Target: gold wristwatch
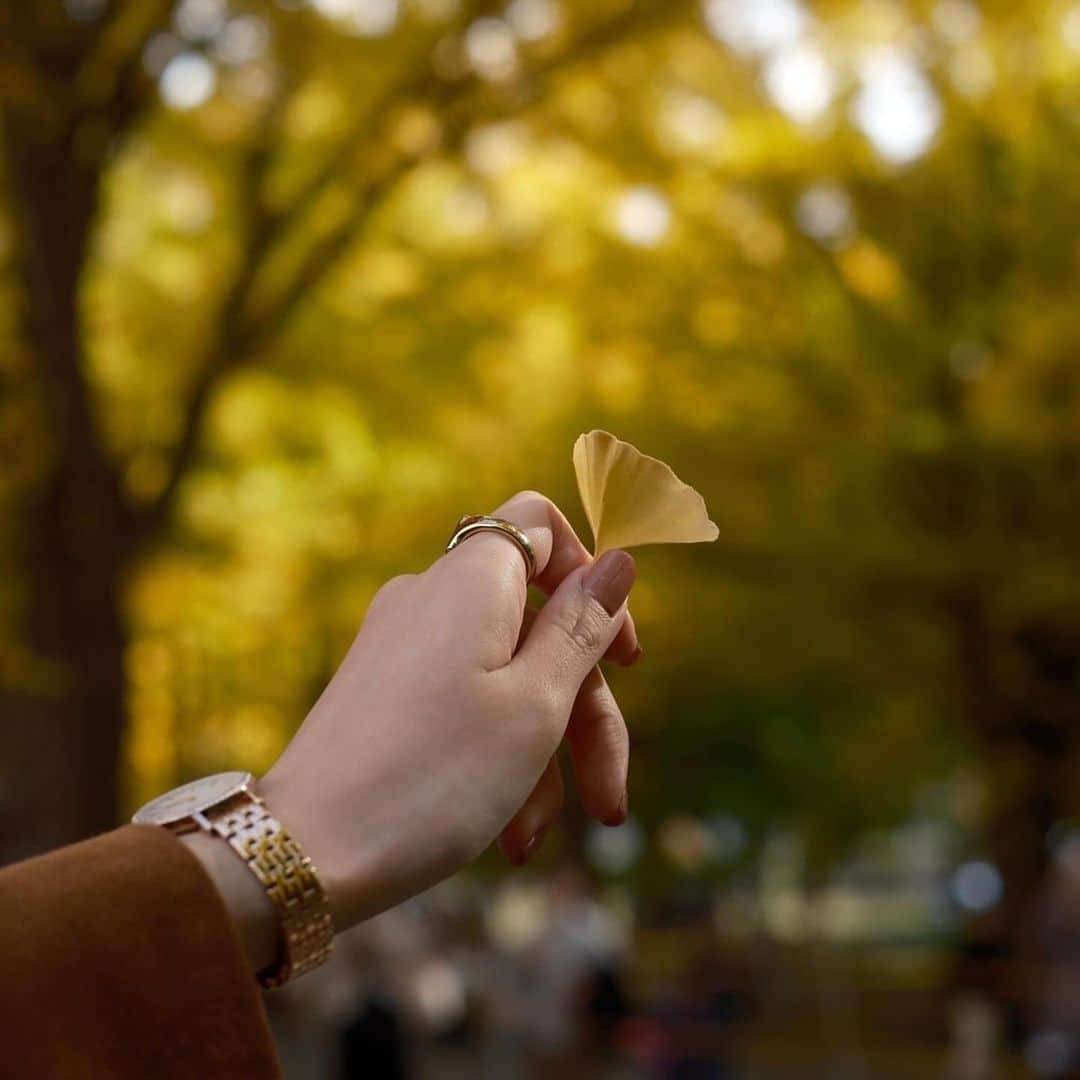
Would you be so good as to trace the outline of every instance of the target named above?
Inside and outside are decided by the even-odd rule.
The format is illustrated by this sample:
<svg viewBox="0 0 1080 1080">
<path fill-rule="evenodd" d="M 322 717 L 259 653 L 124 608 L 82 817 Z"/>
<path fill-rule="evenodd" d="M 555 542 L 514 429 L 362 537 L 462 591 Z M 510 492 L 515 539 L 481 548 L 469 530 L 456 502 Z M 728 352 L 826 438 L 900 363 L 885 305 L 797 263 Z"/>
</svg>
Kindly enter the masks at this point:
<svg viewBox="0 0 1080 1080">
<path fill-rule="evenodd" d="M 237 771 L 208 776 L 174 789 L 149 802 L 134 815 L 132 823 L 160 825 L 180 835 L 201 829 L 224 839 L 243 860 L 265 889 L 279 918 L 282 944 L 280 962 L 267 972 L 260 973 L 259 980 L 264 987 L 277 987 L 325 962 L 331 952 L 334 934 L 327 896 L 311 860 L 283 825 L 271 814 L 254 790 L 254 777 L 249 773 Z"/>
</svg>

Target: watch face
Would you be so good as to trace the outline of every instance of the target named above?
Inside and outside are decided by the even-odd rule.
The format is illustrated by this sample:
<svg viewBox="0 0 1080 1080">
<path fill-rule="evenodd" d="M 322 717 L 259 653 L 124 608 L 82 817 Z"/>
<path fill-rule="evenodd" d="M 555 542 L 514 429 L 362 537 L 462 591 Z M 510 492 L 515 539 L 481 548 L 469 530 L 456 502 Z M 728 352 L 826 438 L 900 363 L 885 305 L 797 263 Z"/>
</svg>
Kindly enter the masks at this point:
<svg viewBox="0 0 1080 1080">
<path fill-rule="evenodd" d="M 250 772 L 234 771 L 214 775 L 199 779 L 165 793 L 141 808 L 132 819 L 134 823 L 165 825 L 179 821 L 197 812 L 207 810 L 247 787 L 254 780 Z"/>
</svg>

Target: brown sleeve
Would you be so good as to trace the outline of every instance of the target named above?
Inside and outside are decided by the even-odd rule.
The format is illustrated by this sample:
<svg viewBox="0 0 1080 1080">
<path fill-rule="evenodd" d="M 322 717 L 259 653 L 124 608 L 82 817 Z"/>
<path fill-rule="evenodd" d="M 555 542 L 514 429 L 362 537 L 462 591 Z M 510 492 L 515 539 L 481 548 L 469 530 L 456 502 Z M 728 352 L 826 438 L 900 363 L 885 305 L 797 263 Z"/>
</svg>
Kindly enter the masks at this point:
<svg viewBox="0 0 1080 1080">
<path fill-rule="evenodd" d="M 217 890 L 189 849 L 164 829 L 148 826 L 127 826 L 113 832 L 0 870 L 0 1072 L 4 1077 L 221 1078 L 258 1080 L 281 1076 L 260 994 Z"/>
</svg>

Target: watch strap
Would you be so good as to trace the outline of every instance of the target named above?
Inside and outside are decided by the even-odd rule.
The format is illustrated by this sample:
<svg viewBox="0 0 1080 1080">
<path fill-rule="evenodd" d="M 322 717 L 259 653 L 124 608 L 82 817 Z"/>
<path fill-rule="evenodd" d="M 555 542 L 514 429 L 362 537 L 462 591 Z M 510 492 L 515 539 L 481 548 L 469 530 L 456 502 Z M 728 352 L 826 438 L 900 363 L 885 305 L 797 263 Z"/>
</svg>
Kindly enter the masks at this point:
<svg viewBox="0 0 1080 1080">
<path fill-rule="evenodd" d="M 258 976 L 261 985 L 268 988 L 279 987 L 291 979 L 324 963 L 331 953 L 334 933 L 327 895 L 314 866 L 299 844 L 256 796 L 246 791 L 205 813 L 211 830 L 227 842 L 245 862 L 261 883 L 279 916 L 282 945 L 281 963 Z"/>
</svg>

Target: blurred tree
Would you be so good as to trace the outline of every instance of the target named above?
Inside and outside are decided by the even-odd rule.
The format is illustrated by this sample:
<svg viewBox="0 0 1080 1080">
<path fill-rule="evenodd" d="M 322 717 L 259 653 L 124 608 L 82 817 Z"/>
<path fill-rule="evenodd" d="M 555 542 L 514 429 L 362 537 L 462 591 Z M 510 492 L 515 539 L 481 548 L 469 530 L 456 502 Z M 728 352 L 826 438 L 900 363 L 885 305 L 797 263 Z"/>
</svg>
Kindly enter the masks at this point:
<svg viewBox="0 0 1080 1080">
<path fill-rule="evenodd" d="M 1006 879 L 1006 927 L 1045 863 L 1047 826 L 1076 812 L 1078 455 L 1076 184 L 1077 9 L 1067 4 L 708 2 L 701 4 L 387 2 L 103 4 L 70 0 L 65 9 L 5 7 L 2 41 L 7 257 L 2 329 L 16 345 L 3 360 L 4 530 L 10 636 L 3 646 L 6 846 L 51 844 L 112 821 L 125 693 L 134 725 L 125 744 L 136 796 L 200 770 L 269 760 L 339 656 L 371 592 L 387 574 L 425 565 L 452 519 L 527 482 L 572 506 L 568 447 L 582 427 L 606 425 L 670 460 L 704 491 L 723 532 L 716 548 L 645 555 L 635 603 L 649 658 L 620 684 L 636 735 L 633 801 L 643 816 L 735 814 L 760 833 L 788 825 L 806 837 L 810 878 L 819 882 L 867 829 L 904 816 L 918 787 L 973 763 L 957 814 L 984 832 Z"/>
<path fill-rule="evenodd" d="M 492 2 L 435 5 L 405 44 L 357 71 L 345 66 L 352 57 L 350 34 L 378 33 L 380 5 L 326 6 L 344 22 L 255 5 L 250 14 L 230 13 L 222 2 L 133 3 L 74 0 L 31 7 L 12 2 L 1 8 L 4 158 L 13 254 L 10 283 L 21 355 L 8 372 L 44 441 L 11 498 L 15 508 L 14 553 L 18 642 L 4 686 L 5 752 L 3 835 L 8 853 L 49 846 L 106 828 L 116 821 L 117 772 L 125 709 L 123 589 L 146 549 L 159 538 L 199 443 L 208 406 L 224 376 L 262 357 L 298 304 L 345 253 L 390 190 L 430 153 L 453 151 L 478 110 L 492 111 L 482 84 L 466 64 L 464 30 L 477 39 L 472 51 L 494 66 L 509 46 Z M 218 288 L 199 324 L 199 337 L 170 380 L 176 386 L 171 437 L 152 447 L 114 445 L 86 346 L 80 290 L 99 228 L 108 174 L 159 123 L 157 85 L 177 109 L 194 106 L 216 78 L 211 62 L 240 68 L 231 102 L 220 107 L 219 128 L 191 150 L 220 156 L 218 185 L 228 186 L 234 217 L 220 246 L 207 245 L 206 258 L 224 257 L 228 267 L 206 274 Z M 538 60 L 533 78 L 567 62 L 581 62 L 640 22 L 655 20 L 660 5 L 642 3 L 605 12 Z M 319 150 L 315 162 L 288 132 L 318 118 L 332 92 L 359 104 Z M 274 265 L 290 234 L 303 224 L 306 236 L 284 270 Z M 273 61 L 255 65 L 270 34 L 278 46 Z M 320 84 L 329 75 L 341 75 L 333 92 Z M 193 134 L 164 130 L 162 140 Z"/>
</svg>

